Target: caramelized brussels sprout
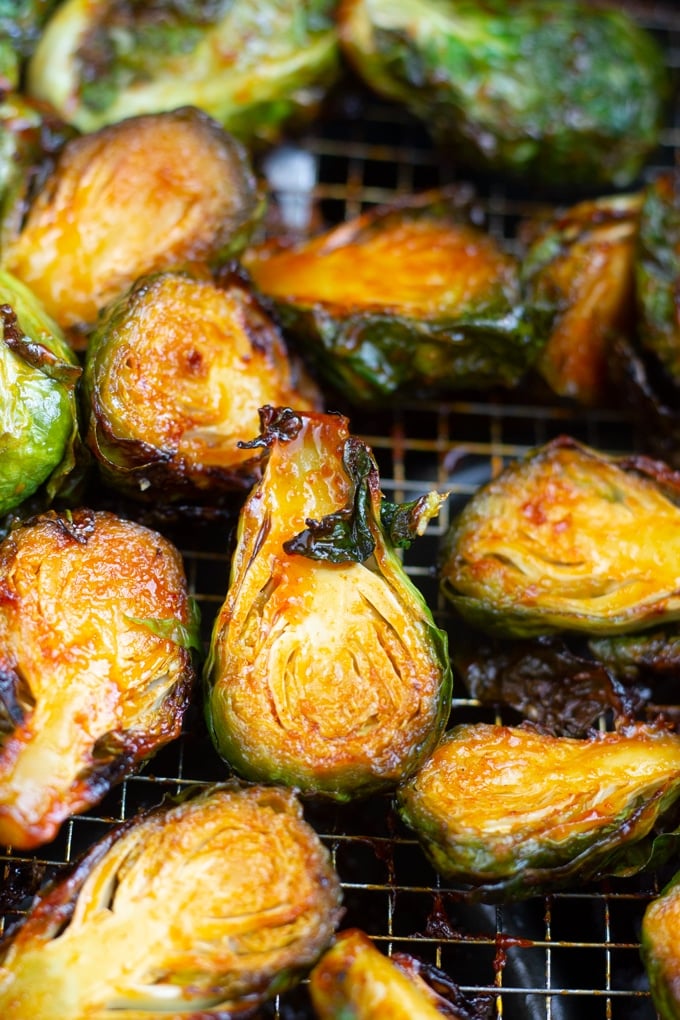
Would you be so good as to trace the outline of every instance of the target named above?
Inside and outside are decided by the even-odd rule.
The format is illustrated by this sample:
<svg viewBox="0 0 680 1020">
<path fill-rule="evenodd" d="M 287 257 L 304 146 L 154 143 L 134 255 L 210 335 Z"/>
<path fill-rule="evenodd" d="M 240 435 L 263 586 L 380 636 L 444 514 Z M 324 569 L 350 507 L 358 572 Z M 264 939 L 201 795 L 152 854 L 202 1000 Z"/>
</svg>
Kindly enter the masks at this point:
<svg viewBox="0 0 680 1020">
<path fill-rule="evenodd" d="M 243 276 L 234 271 L 215 282 L 209 275 L 167 272 L 143 278 L 103 318 L 88 342 L 83 387 L 87 443 L 97 459 L 106 480 L 134 497 L 157 503 L 217 501 L 226 493 L 249 488 L 258 476 L 260 456 L 238 445 L 258 433 L 259 408 L 271 402 L 311 410 L 320 406 L 320 397 L 290 361 L 277 328 L 253 296 Z"/>
<path fill-rule="evenodd" d="M 400 206 L 375 209 L 293 249 L 273 250 L 268 246 L 246 253 L 245 260 L 258 288 L 276 303 L 283 323 L 299 341 L 325 378 L 354 402 L 371 403 L 415 387 L 442 389 L 515 384 L 537 354 L 537 340 L 528 331 L 521 311 L 518 263 L 489 235 L 468 222 L 452 197 L 425 195 Z"/>
<path fill-rule="evenodd" d="M 680 387 L 680 198 L 677 194 L 673 174 L 661 176 L 646 188 L 640 218 L 639 244 L 636 263 L 636 273 L 639 313 L 638 334 L 642 347 L 658 361 L 675 387 Z"/>
<path fill-rule="evenodd" d="M 179 552 L 158 534 L 107 512 L 81 509 L 60 514 L 50 511 L 14 528 L 0 546 L 0 841 L 28 849 L 53 839 L 65 817 L 100 801 L 109 788 L 179 733 L 194 674 L 191 647 L 197 647 L 196 625 Z"/>
<path fill-rule="evenodd" d="M 567 437 L 561 437 L 509 464 L 497 478 L 480 489 L 452 523 L 442 546 L 441 589 L 463 615 L 481 628 L 515 638 L 567 629 L 596 635 L 632 632 L 680 619 L 680 577 L 678 566 L 680 531 L 680 476 L 662 464 L 640 456 L 616 458 L 592 450 Z"/>
<path fill-rule="evenodd" d="M 234 133 L 246 139 L 272 140 L 289 120 L 309 117 L 317 108 L 338 67 L 338 46 L 331 0 L 237 0 L 202 3 L 197 0 L 167 0 L 150 4 L 136 0 L 123 4 L 107 0 L 93 4 L 86 0 L 65 0 L 48 23 L 28 70 L 28 92 L 51 102 L 65 118 L 86 132 L 130 116 L 191 105 L 205 110 Z"/>
<path fill-rule="evenodd" d="M 251 1016 L 258 1004 L 295 983 L 328 945 L 340 915 L 340 885 L 325 847 L 305 820 L 293 794 L 279 789 L 246 788 L 225 784 L 140 816 L 105 835 L 70 872 L 45 891 L 4 946 L 0 962 L 0 1012 L 5 1020 L 58 1017 L 81 1020 L 97 1017 L 197 1018 Z"/>
<path fill-rule="evenodd" d="M 315 1013 L 319 1020 L 336 1020 L 339 1016 L 345 1020 L 440 1020 L 443 1014 L 437 1007 L 435 998 L 423 981 L 416 982 L 380 951 L 364 933 L 357 929 L 348 929 L 337 936 L 334 945 L 325 952 L 310 974 L 310 994 Z"/>
<path fill-rule="evenodd" d="M 81 371 L 77 361 L 56 324 L 47 316 L 33 294 L 15 278 L 0 269 L 0 515 L 7 514 L 43 487 L 47 503 L 74 478 L 78 463 L 78 436 L 75 388 Z"/>
<path fill-rule="evenodd" d="M 434 493 L 400 507 L 382 503 L 377 468 L 368 446 L 348 433 L 348 421 L 340 415 L 299 414 L 287 409 L 264 408 L 261 442 L 270 448 L 262 480 L 250 494 L 241 513 L 228 591 L 216 620 L 206 670 L 208 724 L 219 753 L 246 778 L 280 782 L 341 800 L 392 787 L 424 759 L 436 742 L 446 722 L 450 705 L 451 679 L 444 633 L 436 628 L 422 596 L 405 573 L 395 549 L 423 530 L 442 502 Z"/>
<path fill-rule="evenodd" d="M 661 1020 L 678 1020 L 680 1016 L 680 989 L 678 985 L 679 962 L 678 951 L 680 928 L 680 872 L 671 879 L 657 898 L 651 901 L 644 913 L 641 932 L 641 954 L 649 982 L 653 1003 Z"/>
<path fill-rule="evenodd" d="M 555 188 L 625 186 L 633 182 L 658 142 L 667 87 L 663 58 L 654 40 L 623 11 L 569 0 L 497 0 L 481 5 L 474 0 L 342 0 L 339 16 L 341 42 L 360 75 L 378 92 L 405 105 L 429 127 L 436 139 L 469 165 L 535 180 Z"/>
<path fill-rule="evenodd" d="M 616 733 L 598 733 L 585 740 L 551 736 L 524 725 L 516 728 L 483 724 L 460 725 L 447 732 L 428 762 L 397 791 L 401 817 L 414 831 L 434 867 L 447 879 L 461 880 L 474 888 L 470 896 L 492 900 L 519 898 L 608 875 L 631 875 L 659 859 L 657 855 L 667 849 L 656 837 L 680 795 L 680 736 L 667 730 L 636 723 Z"/>
<path fill-rule="evenodd" d="M 609 348 L 613 336 L 627 331 L 634 317 L 634 258 L 641 196 L 625 195 L 581 203 L 556 216 L 534 237 L 523 261 L 522 271 L 528 315 L 547 325 L 548 341 L 539 354 L 536 367 L 556 395 L 575 399 L 584 405 L 601 406 L 610 399 Z"/>
<path fill-rule="evenodd" d="M 255 182 L 243 149 L 210 118 L 191 107 L 170 112 L 134 118 L 65 143 L 57 166 L 32 204 L 22 230 L 3 252 L 3 265 L 34 289 L 48 311 L 64 329 L 92 326 L 100 309 L 125 292 L 144 273 L 194 262 L 220 262 L 242 245 L 260 206 Z"/>
</svg>

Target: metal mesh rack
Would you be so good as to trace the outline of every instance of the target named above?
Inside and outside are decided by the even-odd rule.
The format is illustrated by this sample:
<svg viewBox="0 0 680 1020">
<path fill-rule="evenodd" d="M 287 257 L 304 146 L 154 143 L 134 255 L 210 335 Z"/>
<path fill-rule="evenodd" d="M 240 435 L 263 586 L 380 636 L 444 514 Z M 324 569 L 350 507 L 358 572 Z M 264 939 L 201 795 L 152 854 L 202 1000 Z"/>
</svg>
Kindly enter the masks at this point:
<svg viewBox="0 0 680 1020">
<path fill-rule="evenodd" d="M 342 881 L 346 911 L 343 925 L 362 927 L 387 952 L 407 952 L 442 969 L 469 994 L 489 993 L 494 1017 L 509 1020 L 651 1020 L 655 1016 L 639 954 L 640 922 L 645 906 L 659 888 L 657 876 L 611 881 L 503 907 L 467 904 L 428 866 L 417 843 L 397 819 L 388 796 L 347 806 L 309 801 L 304 811 L 332 853 Z M 454 643 L 456 624 L 438 592 L 434 568 L 438 545 L 453 513 L 510 459 L 560 433 L 568 433 L 599 449 L 623 452 L 635 447 L 635 431 L 625 415 L 615 410 L 591 412 L 564 403 L 496 392 L 439 401 L 403 403 L 399 408 L 376 412 L 343 408 L 351 417 L 352 431 L 364 437 L 374 449 L 386 495 L 396 500 L 410 499 L 433 487 L 452 493 L 438 520 L 405 554 L 405 565 Z M 350 218 L 370 205 L 455 181 L 458 173 L 433 150 L 424 128 L 397 108 L 371 100 L 350 85 L 331 105 L 329 116 L 285 148 L 289 173 L 283 191 L 270 155 L 262 165 L 287 216 L 301 229 Z M 206 735 L 198 702 L 190 711 L 184 736 L 160 753 L 143 771 L 112 791 L 96 810 L 68 821 L 55 841 L 34 853 L 0 852 L 0 925 L 7 926 L 21 916 L 38 884 L 64 867 L 111 826 L 184 786 L 225 779 L 227 772 Z M 183 553 L 190 584 L 202 610 L 205 641 L 226 592 L 229 536 L 225 527 L 209 526 L 168 532 Z M 487 229 L 511 245 L 518 221 L 536 211 L 535 202 L 495 181 L 482 181 L 477 186 Z M 628 5 L 642 23 L 658 36 L 671 67 L 680 66 L 680 15 L 669 4 L 639 3 Z M 262 1017 L 302 1020 L 313 1016 L 305 984 L 262 1009 Z M 646 175 L 675 165 L 680 136 L 680 102 L 671 110 L 662 145 Z M 451 720 L 503 720 L 468 697 L 458 685 Z"/>
</svg>

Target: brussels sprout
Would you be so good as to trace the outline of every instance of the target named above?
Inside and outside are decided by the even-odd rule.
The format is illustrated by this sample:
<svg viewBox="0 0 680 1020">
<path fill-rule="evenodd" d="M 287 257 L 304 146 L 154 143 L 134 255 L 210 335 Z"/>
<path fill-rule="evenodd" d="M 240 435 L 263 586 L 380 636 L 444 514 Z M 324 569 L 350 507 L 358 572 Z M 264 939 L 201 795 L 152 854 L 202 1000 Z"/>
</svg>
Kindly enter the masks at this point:
<svg viewBox="0 0 680 1020">
<path fill-rule="evenodd" d="M 53 839 L 65 817 L 99 802 L 109 788 L 180 732 L 183 714 L 194 677 L 191 648 L 197 646 L 196 625 L 179 552 L 158 534 L 107 512 L 81 509 L 58 514 L 53 510 L 15 527 L 0 545 L 0 841 L 29 849 Z"/>
<path fill-rule="evenodd" d="M 680 275 L 680 198 L 677 194 L 673 174 L 659 177 L 646 188 L 640 218 L 639 245 L 636 262 L 636 277 L 639 309 L 638 336 L 643 348 L 658 360 L 675 387 L 680 387 L 680 326 L 679 319 L 680 299 L 679 295 Z"/>
<path fill-rule="evenodd" d="M 325 378 L 355 403 L 377 401 L 416 387 L 443 389 L 516 384 L 536 355 L 539 343 L 526 327 L 520 303 L 518 266 L 514 258 L 502 250 L 493 238 L 467 221 L 453 196 L 427 194 L 402 205 L 373 210 L 295 248 L 273 251 L 268 246 L 247 253 L 245 259 L 257 287 L 276 303 L 283 323 L 302 345 Z"/>
<path fill-rule="evenodd" d="M 0 0 L 0 91 L 16 90 L 19 86 L 24 60 L 31 54 L 39 36 L 42 27 L 58 0 Z"/>
<path fill-rule="evenodd" d="M 358 929 L 348 929 L 337 936 L 334 945 L 324 954 L 311 972 L 309 986 L 312 1003 L 318 1020 L 397 1020 L 441 1020 L 443 1013 L 437 1008 L 435 995 L 422 980 L 418 982 L 407 975 L 390 959 L 380 952 L 366 935 Z"/>
<path fill-rule="evenodd" d="M 640 456 L 614 458 L 585 447 L 567 437 L 560 437 L 507 466 L 500 475 L 475 493 L 444 538 L 441 566 L 441 590 L 465 617 L 483 629 L 515 638 L 565 630 L 599 635 L 632 632 L 680 619 L 680 476 L 662 464 Z"/>
<path fill-rule="evenodd" d="M 653 1003 L 661 1020 L 678 1020 L 680 1016 L 680 988 L 678 984 L 679 963 L 678 954 L 680 927 L 680 872 L 671 879 L 659 896 L 650 902 L 644 913 L 641 932 L 641 954 L 649 982 Z"/>
<path fill-rule="evenodd" d="M 49 312 L 63 328 L 81 328 L 93 325 L 100 309 L 121 295 L 143 274 L 183 264 L 223 261 L 243 244 L 260 207 L 255 181 L 242 147 L 202 112 L 188 108 L 165 113 L 134 118 L 65 143 L 58 163 L 29 210 L 23 229 L 2 254 L 4 266 L 33 288 Z"/>
<path fill-rule="evenodd" d="M 625 195 L 581 203 L 554 217 L 534 237 L 523 261 L 522 272 L 528 315 L 542 324 L 547 322 L 548 341 L 539 354 L 536 367 L 556 395 L 572 398 L 585 405 L 600 406 L 611 397 L 608 361 L 610 342 L 615 335 L 626 331 L 633 318 L 635 292 L 633 268 L 640 202 L 639 195 Z"/>
<path fill-rule="evenodd" d="M 99 462 L 106 481 L 134 497 L 156 503 L 172 503 L 181 498 L 194 502 L 217 501 L 227 493 L 249 488 L 258 477 L 260 456 L 238 445 L 258 433 L 259 408 L 271 402 L 309 410 L 320 407 L 320 397 L 303 376 L 299 381 L 277 328 L 253 296 L 243 275 L 234 271 L 215 281 L 208 275 L 167 272 L 143 278 L 103 318 L 88 342 L 83 381 L 86 442 Z"/>
<path fill-rule="evenodd" d="M 524 724 L 517 728 L 482 724 L 459 725 L 447 733 L 431 757 L 398 791 L 398 808 L 403 821 L 412 828 L 434 867 L 447 879 L 461 880 L 473 887 L 470 896 L 491 901 L 523 897 L 610 875 L 630 875 L 660 860 L 659 855 L 669 848 L 655 838 L 680 795 L 680 736 L 667 730 L 637 723 L 615 733 L 598 733 L 585 740 L 547 735 Z"/>
<path fill-rule="evenodd" d="M 15 278 L 0 269 L 0 515 L 7 514 L 43 487 L 47 502 L 76 477 L 78 438 L 75 387 L 81 371 L 77 361 L 57 326 L 45 313 L 33 294 Z"/>
<path fill-rule="evenodd" d="M 572 0 L 495 0 L 482 4 L 468 0 L 342 0 L 339 15 L 341 44 L 360 75 L 378 92 L 402 103 L 425 122 L 437 140 L 459 159 L 483 169 L 512 174 L 556 188 L 626 186 L 634 180 L 658 143 L 667 86 L 663 57 L 654 40 L 624 12 Z"/>
<path fill-rule="evenodd" d="M 270 447 L 263 477 L 247 499 L 239 520 L 237 542 L 226 599 L 216 619 L 206 671 L 208 725 L 219 753 L 246 778 L 280 782 L 341 800 L 392 787 L 419 764 L 434 746 L 446 722 L 450 705 L 451 679 L 444 633 L 436 628 L 424 600 L 403 569 L 394 542 L 405 544 L 438 512 L 441 498 L 433 494 L 401 507 L 382 506 L 377 468 L 368 446 L 348 433 L 348 421 L 340 415 L 299 414 L 287 409 L 263 408 L 261 442 Z"/>
<path fill-rule="evenodd" d="M 331 0 L 212 0 L 207 4 L 192 0 L 170 0 L 151 4 L 137 0 L 122 4 L 107 0 L 93 5 L 89 0 L 65 0 L 47 25 L 28 70 L 28 92 L 51 102 L 65 118 L 86 132 L 134 115 L 190 105 L 203 109 L 239 137 L 269 141 L 277 137 L 284 122 L 308 118 L 317 108 L 338 67 L 338 45 Z"/>
<path fill-rule="evenodd" d="M 78 862 L 73 871 L 46 889 L 5 945 L 0 962 L 0 1012 L 5 1020 L 56 1017 L 78 1020 L 110 1016 L 178 1019 L 249 1016 L 262 1001 L 295 983 L 329 943 L 340 915 L 340 886 L 325 847 L 305 820 L 292 792 L 224 784 L 135 818 L 107 834 Z"/>
</svg>

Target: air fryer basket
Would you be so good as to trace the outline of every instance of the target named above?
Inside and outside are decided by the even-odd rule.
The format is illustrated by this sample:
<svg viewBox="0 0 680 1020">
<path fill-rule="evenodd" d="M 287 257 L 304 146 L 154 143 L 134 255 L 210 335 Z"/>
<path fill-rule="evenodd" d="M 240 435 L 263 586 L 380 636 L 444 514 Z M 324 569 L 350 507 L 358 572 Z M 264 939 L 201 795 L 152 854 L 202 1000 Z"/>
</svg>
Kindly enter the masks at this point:
<svg viewBox="0 0 680 1020">
<path fill-rule="evenodd" d="M 396 818 L 389 796 L 346 806 L 309 801 L 304 811 L 332 853 L 343 884 L 346 912 L 342 926 L 361 926 L 387 953 L 406 952 L 438 967 L 472 997 L 486 992 L 491 998 L 491 1016 L 508 1020 L 652 1020 L 655 1016 L 639 954 L 640 921 L 646 905 L 659 888 L 659 876 L 612 881 L 505 906 L 468 905 L 431 869 L 414 839 Z M 470 495 L 512 458 L 565 432 L 599 449 L 622 453 L 635 448 L 635 429 L 621 412 L 585 410 L 517 391 L 424 402 L 405 402 L 392 411 L 363 411 L 328 403 L 350 415 L 352 431 L 368 441 L 377 456 L 384 494 L 397 501 L 413 498 L 434 487 L 451 495 L 439 518 L 405 554 L 406 568 L 455 643 L 456 625 L 438 591 L 434 569 L 439 541 L 451 517 Z M 302 231 L 348 218 L 377 203 L 456 181 L 456 167 L 435 153 L 423 128 L 395 106 L 379 103 L 349 81 L 331 103 L 329 113 L 306 134 L 262 158 L 261 164 L 287 226 Z M 118 786 L 94 811 L 69 820 L 56 840 L 34 853 L 0 852 L 0 931 L 21 917 L 39 883 L 62 869 L 111 826 L 188 785 L 222 780 L 229 774 L 209 743 L 198 702 L 191 711 L 184 736 L 159 754 L 142 773 Z M 229 563 L 229 528 L 224 524 L 168 530 L 183 553 L 190 584 L 201 608 L 205 641 L 225 593 Z M 534 199 L 495 180 L 474 181 L 487 229 L 512 246 L 518 222 L 536 210 Z M 661 42 L 670 67 L 680 63 L 680 15 L 671 4 L 639 3 L 626 5 Z M 263 1008 L 262 1017 L 302 1020 L 313 1016 L 305 984 Z M 680 136 L 680 103 L 675 103 L 648 178 L 675 165 Z M 480 706 L 457 685 L 452 721 L 503 721 L 502 716 Z"/>
</svg>

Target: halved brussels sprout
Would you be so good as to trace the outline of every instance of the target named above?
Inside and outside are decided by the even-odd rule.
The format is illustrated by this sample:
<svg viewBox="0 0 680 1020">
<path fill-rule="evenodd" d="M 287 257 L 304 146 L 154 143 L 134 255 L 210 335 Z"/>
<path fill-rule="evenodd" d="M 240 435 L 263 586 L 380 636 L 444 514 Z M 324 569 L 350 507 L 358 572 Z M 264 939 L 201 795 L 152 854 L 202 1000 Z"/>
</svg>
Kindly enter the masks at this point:
<svg viewBox="0 0 680 1020">
<path fill-rule="evenodd" d="M 321 407 L 321 397 L 288 356 L 281 334 L 252 293 L 243 275 L 233 271 L 214 280 L 208 273 L 167 272 L 140 279 L 130 292 L 106 313 L 89 340 L 82 389 L 87 442 L 108 482 L 136 498 L 157 503 L 219 501 L 225 494 L 249 488 L 259 475 L 260 455 L 238 445 L 258 433 L 260 407 L 272 403 L 310 410 Z"/>
<path fill-rule="evenodd" d="M 75 390 L 81 369 L 59 328 L 44 311 L 31 291 L 11 275 L 0 270 L 0 515 L 6 514 L 23 503 L 43 486 L 48 503 L 70 481 L 75 480 L 79 442 Z"/>
<path fill-rule="evenodd" d="M 658 142 L 668 84 L 662 54 L 652 36 L 639 27 L 626 12 L 572 0 L 497 0 L 483 4 L 468 0 L 343 0 L 339 12 L 340 38 L 348 56 L 364 80 L 379 93 L 405 104 L 457 158 L 482 169 L 511 173 L 555 188 L 576 187 L 627 186 L 635 179 Z"/>
<path fill-rule="evenodd" d="M 200 107 L 243 139 L 273 140 L 287 121 L 312 115 L 338 69 L 338 44 L 331 0 L 215 0 L 208 4 L 193 0 L 168 0 L 150 4 L 135 0 L 125 5 L 108 0 L 93 5 L 89 0 L 65 0 L 48 23 L 28 70 L 28 92 L 51 102 L 65 118 L 86 132 L 127 117 L 189 105 Z"/>
<path fill-rule="evenodd" d="M 644 350 L 650 353 L 661 365 L 676 388 L 680 386 L 680 197 L 677 192 L 673 174 L 667 174 L 659 177 L 645 189 L 640 219 L 639 244 L 636 262 L 636 276 L 638 299 L 638 336 Z"/>
<path fill-rule="evenodd" d="M 663 889 L 658 897 L 651 901 L 644 913 L 641 932 L 641 954 L 648 979 L 653 1002 L 661 1020 L 680 1020 L 680 990 L 678 978 L 680 962 L 678 952 L 680 929 L 680 873 L 677 873 Z"/>
<path fill-rule="evenodd" d="M 306 821 L 292 792 L 225 784 L 140 816 L 107 834 L 84 856 L 71 873 L 47 888 L 6 943 L 0 959 L 0 1012 L 5 1020 L 57 1017 L 81 1020 L 97 1017 L 193 1018 L 250 1016 L 260 1003 L 298 981 L 329 943 L 340 916 L 340 886 L 326 849 Z"/>
<path fill-rule="evenodd" d="M 64 329 L 92 326 L 102 308 L 123 293 L 144 273 L 194 262 L 221 262 L 243 245 L 261 204 L 246 154 L 239 144 L 206 115 L 190 107 L 165 113 L 134 118 L 66 143 L 55 169 L 32 204 L 20 234 L 9 243 L 2 256 L 4 266 L 33 288 L 47 310 Z"/>
<path fill-rule="evenodd" d="M 246 778 L 280 782 L 343 800 L 393 786 L 425 758 L 442 732 L 450 708 L 451 678 L 444 633 L 436 628 L 423 597 L 409 579 L 395 550 L 423 530 L 442 502 L 434 493 L 401 507 L 382 503 L 378 473 L 370 448 L 348 433 L 348 421 L 340 415 L 299 414 L 287 409 L 264 408 L 261 443 L 270 447 L 262 480 L 250 494 L 242 510 L 227 595 L 215 623 L 206 671 L 208 725 L 219 753 Z"/>
<path fill-rule="evenodd" d="M 194 675 L 191 647 L 197 647 L 196 618 L 189 598 L 180 553 L 157 533 L 107 512 L 81 509 L 59 514 L 53 510 L 15 527 L 0 546 L 0 841 L 28 849 L 53 839 L 65 817 L 100 801 L 111 785 L 133 771 L 159 748 L 179 734 Z"/>
<path fill-rule="evenodd" d="M 666 848 L 657 838 L 680 795 L 680 736 L 665 729 L 635 724 L 614 733 L 596 733 L 586 740 L 552 736 L 527 726 L 511 727 L 481 723 L 458 726 L 448 732 L 430 758 L 398 791 L 399 815 L 413 830 L 434 867 L 447 879 L 460 880 L 474 887 L 471 896 L 491 901 L 524 897 L 609 875 L 630 875 L 657 861 Z"/>
<path fill-rule="evenodd" d="M 441 1020 L 442 1012 L 437 1008 L 435 995 L 424 982 L 412 979 L 377 948 L 368 936 L 358 929 L 348 929 L 338 934 L 333 946 L 325 952 L 310 974 L 309 989 L 314 1011 L 319 1020 L 398 1020 Z"/>
<path fill-rule="evenodd" d="M 624 195 L 580 203 L 542 225 L 531 242 L 522 264 L 522 275 L 529 318 L 538 319 L 538 328 L 548 329 L 548 340 L 538 356 L 536 368 L 557 395 L 575 399 L 584 405 L 599 406 L 610 399 L 609 347 L 616 334 L 628 332 L 634 317 L 635 289 L 633 266 L 641 199 L 639 195 Z"/>
<path fill-rule="evenodd" d="M 563 436 L 511 463 L 496 478 L 477 491 L 447 531 L 442 548 L 441 585 L 444 594 L 466 618 L 483 629 L 515 638 L 569 629 L 595 635 L 632 632 L 680 619 L 680 476 L 662 464 L 641 456 L 609 457 Z"/>
<path fill-rule="evenodd" d="M 324 377 L 354 402 L 373 402 L 413 388 L 444 389 L 516 384 L 538 352 L 537 339 L 528 331 L 521 308 L 518 264 L 490 235 L 468 222 L 455 196 L 425 194 L 399 206 L 375 209 L 295 248 L 278 251 L 270 245 L 246 253 L 245 260 L 257 287 L 276 303 L 283 323 L 301 344 Z"/>
</svg>

